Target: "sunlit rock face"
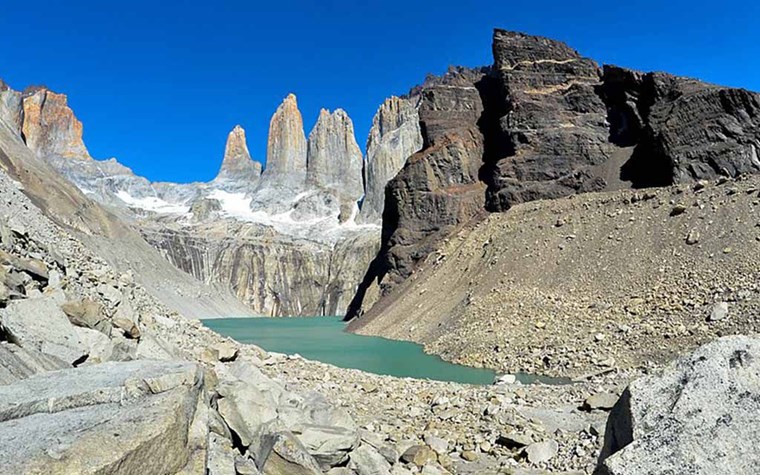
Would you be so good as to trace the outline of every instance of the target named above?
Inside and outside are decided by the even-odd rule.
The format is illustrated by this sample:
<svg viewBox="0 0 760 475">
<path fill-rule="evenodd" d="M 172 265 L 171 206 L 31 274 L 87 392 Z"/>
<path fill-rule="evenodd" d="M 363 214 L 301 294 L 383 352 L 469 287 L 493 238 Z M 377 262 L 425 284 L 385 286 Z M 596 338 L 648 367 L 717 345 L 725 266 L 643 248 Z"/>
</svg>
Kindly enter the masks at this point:
<svg viewBox="0 0 760 475">
<path fill-rule="evenodd" d="M 229 133 L 225 148 L 224 156 L 220 170 L 215 180 L 217 182 L 228 182 L 232 181 L 253 182 L 257 180 L 261 176 L 262 170 L 262 164 L 252 159 L 247 146 L 245 131 L 241 126 L 238 125 Z"/>
<path fill-rule="evenodd" d="M 290 94 L 283 101 L 271 119 L 267 144 L 267 159 L 264 177 L 268 180 L 289 178 L 295 181 L 305 179 L 307 166 L 307 143 L 304 131 L 303 120 L 294 94 Z"/>
<path fill-rule="evenodd" d="M 133 225 L 169 262 L 205 282 L 225 284 L 254 312 L 263 315 L 343 315 L 360 279 L 379 246 L 380 226 L 374 223 L 362 224 L 357 220 L 360 201 L 365 193 L 362 176 L 362 155 L 355 138 L 352 121 L 344 111 L 322 112 L 307 142 L 295 95 L 287 96 L 272 117 L 268 139 L 267 170 L 250 156 L 245 131 L 238 125 L 229 132 L 217 176 L 207 182 L 185 184 L 150 182 L 114 159 L 98 160 L 91 158 L 82 140 L 82 125 L 67 104 L 66 97 L 43 88 L 20 92 L 14 91 L 0 83 L 0 117 L 29 148 L 90 197 L 102 203 Z"/>
<path fill-rule="evenodd" d="M 23 97 L 21 93 L 12 89 L 0 79 L 0 120 L 5 124 L 11 128 L 13 133 L 20 136 L 21 132 L 23 117 L 23 107 L 22 105 Z"/>
<path fill-rule="evenodd" d="M 22 130 L 27 146 L 40 156 L 57 156 L 76 159 L 91 159 L 82 139 L 83 133 L 82 123 L 76 118 L 67 103 L 67 96 L 41 88 L 26 95 L 23 99 L 23 121 Z"/>
<path fill-rule="evenodd" d="M 362 181 L 362 154 L 355 138 L 353 122 L 341 108 L 331 113 L 322 108 L 316 124 L 309 135 L 307 159 L 307 184 L 335 191 L 342 201 L 356 203 L 364 193 L 364 189 Z"/>
<path fill-rule="evenodd" d="M 384 208 L 386 184 L 399 172 L 406 162 L 407 158 L 422 148 L 423 143 L 417 106 L 418 98 L 400 98 L 394 96 L 385 100 L 374 116 L 367 143 L 367 157 L 364 170 L 366 191 L 361 210 L 361 219 L 367 222 L 380 222 Z"/>
</svg>

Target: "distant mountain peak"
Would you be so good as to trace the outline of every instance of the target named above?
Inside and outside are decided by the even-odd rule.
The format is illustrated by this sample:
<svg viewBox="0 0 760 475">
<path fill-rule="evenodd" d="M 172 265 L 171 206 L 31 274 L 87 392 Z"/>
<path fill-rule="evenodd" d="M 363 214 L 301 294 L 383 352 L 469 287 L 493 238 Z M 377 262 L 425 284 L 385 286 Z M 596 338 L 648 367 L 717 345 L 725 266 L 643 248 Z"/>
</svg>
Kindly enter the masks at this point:
<svg viewBox="0 0 760 475">
<path fill-rule="evenodd" d="M 236 125 L 229 134 L 226 143 L 224 156 L 220 170 L 215 180 L 223 180 L 234 179 L 244 181 L 255 181 L 260 177 L 262 169 L 262 165 L 258 162 L 252 159 L 247 146 L 245 131 L 240 125 Z"/>
</svg>

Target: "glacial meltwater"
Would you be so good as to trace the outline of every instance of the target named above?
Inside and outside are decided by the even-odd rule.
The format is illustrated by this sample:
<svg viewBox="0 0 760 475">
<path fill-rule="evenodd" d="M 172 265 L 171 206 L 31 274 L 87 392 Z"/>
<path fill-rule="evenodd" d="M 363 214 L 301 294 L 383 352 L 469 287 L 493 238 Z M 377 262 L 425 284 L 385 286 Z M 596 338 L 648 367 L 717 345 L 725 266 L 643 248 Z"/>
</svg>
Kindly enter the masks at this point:
<svg viewBox="0 0 760 475">
<path fill-rule="evenodd" d="M 234 318 L 203 320 L 204 324 L 212 330 L 241 342 L 255 344 L 269 351 L 287 354 L 298 354 L 306 358 L 345 368 L 351 368 L 383 375 L 476 384 L 492 384 L 496 375 L 494 371 L 449 363 L 436 356 L 424 353 L 422 346 L 414 343 L 353 334 L 345 331 L 345 324 L 337 317 L 292 318 Z M 559 382 L 550 378 L 525 374 L 516 374 L 517 380 L 523 383 L 543 382 L 553 384 Z"/>
</svg>

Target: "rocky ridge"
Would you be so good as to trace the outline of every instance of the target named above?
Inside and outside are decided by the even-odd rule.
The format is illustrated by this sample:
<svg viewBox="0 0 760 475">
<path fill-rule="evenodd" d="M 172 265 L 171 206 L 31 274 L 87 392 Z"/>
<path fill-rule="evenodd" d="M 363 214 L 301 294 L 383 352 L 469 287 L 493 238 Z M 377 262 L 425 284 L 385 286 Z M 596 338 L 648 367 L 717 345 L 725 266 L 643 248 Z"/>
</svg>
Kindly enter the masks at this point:
<svg viewBox="0 0 760 475">
<path fill-rule="evenodd" d="M 361 152 L 355 142 L 352 122 L 344 111 L 323 112 L 307 142 L 295 95 L 289 95 L 272 117 L 266 171 L 249 154 L 243 129 L 238 126 L 229 135 L 220 172 L 212 182 L 184 184 L 152 183 L 112 159 L 101 161 L 92 159 L 82 141 L 82 126 L 66 103 L 66 97 L 41 88 L 18 93 L 6 87 L 0 94 L 3 99 L 3 115 L 19 140 L 26 139 L 33 151 L 83 191 L 133 226 L 173 264 L 201 281 L 228 287 L 257 314 L 271 315 L 343 314 L 362 274 L 377 249 L 379 237 L 379 214 L 358 221 L 358 206 L 364 194 Z M 372 162 L 385 171 L 383 162 L 403 163 L 409 147 L 405 142 L 398 146 L 393 143 L 382 146 L 383 155 Z M 369 172 L 374 188 L 380 188 L 389 177 L 386 171 L 382 176 Z M 394 111 L 385 111 L 387 122 Z M 224 232 L 236 229 L 234 237 Z M 411 140 L 406 132 L 403 140 Z"/>
<path fill-rule="evenodd" d="M 760 172 L 757 156 L 760 95 L 741 89 L 725 88 L 661 73 L 640 73 L 609 65 L 602 68 L 559 41 L 496 29 L 493 39 L 494 66 L 480 70 L 455 69 L 440 78 L 431 77 L 413 92 L 421 94 L 420 117 L 425 146 L 389 183 L 381 248 L 350 307 L 348 318 L 358 317 L 383 301 L 392 302 L 396 287 L 412 275 L 421 263 L 461 228 L 493 211 L 505 211 L 522 202 L 557 198 L 580 193 L 676 184 Z M 476 188 L 486 189 L 479 197 Z"/>
</svg>

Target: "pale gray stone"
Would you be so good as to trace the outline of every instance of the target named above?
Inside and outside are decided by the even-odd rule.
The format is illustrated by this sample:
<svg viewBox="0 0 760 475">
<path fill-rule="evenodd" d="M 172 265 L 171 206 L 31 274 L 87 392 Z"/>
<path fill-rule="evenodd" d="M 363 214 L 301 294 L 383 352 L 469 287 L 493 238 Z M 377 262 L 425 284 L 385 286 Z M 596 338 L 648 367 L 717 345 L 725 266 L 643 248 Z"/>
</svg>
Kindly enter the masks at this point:
<svg viewBox="0 0 760 475">
<path fill-rule="evenodd" d="M 661 374 L 645 377 L 633 382 L 623 394 L 610 415 L 605 435 L 605 444 L 600 460 L 599 473 L 606 475 L 641 475 L 671 473 L 688 473 L 694 475 L 760 473 L 760 454 L 757 450 L 757 443 L 760 438 L 760 346 L 760 339 L 743 336 L 732 336 L 722 338 L 699 348 L 695 352 L 672 363 Z"/>
<path fill-rule="evenodd" d="M 389 462 L 376 450 L 371 446 L 367 444 L 362 444 L 350 454 L 350 458 L 349 467 L 353 469 L 359 475 L 384 475 L 390 472 L 391 466 Z"/>
<path fill-rule="evenodd" d="M 187 465 L 192 449 L 188 445 L 188 430 L 200 397 L 201 375 L 196 366 L 188 363 L 131 362 L 127 363 L 112 363 L 40 374 L 8 386 L 0 386 L 0 473 L 92 474 L 101 473 L 128 475 L 134 474 L 157 475 L 177 472 Z M 154 393 L 145 382 L 177 373 L 184 375 L 182 384 L 162 387 L 162 391 Z"/>
<path fill-rule="evenodd" d="M 322 473 L 317 462 L 308 452 L 292 433 L 286 431 L 263 436 L 261 448 L 254 454 L 261 472 L 265 475 L 318 475 Z"/>
<path fill-rule="evenodd" d="M 304 425 L 297 437 L 307 450 L 317 461 L 322 469 L 325 470 L 338 465 L 347 460 L 349 454 L 359 443 L 359 435 L 357 431 L 334 426 Z"/>
<path fill-rule="evenodd" d="M 548 440 L 532 444 L 524 448 L 529 462 L 536 464 L 544 463 L 547 462 L 557 455 L 559 448 L 557 441 L 552 440 Z"/>
<path fill-rule="evenodd" d="M 0 310 L 0 323 L 5 330 L 20 346 L 34 348 L 71 364 L 82 359 L 87 353 L 86 345 L 82 341 L 55 299 L 50 297 L 43 297 L 34 299 L 11 301 L 7 307 Z"/>
</svg>

